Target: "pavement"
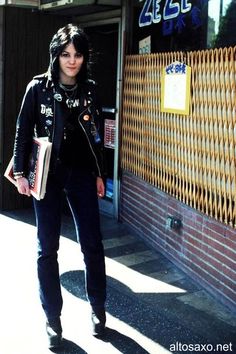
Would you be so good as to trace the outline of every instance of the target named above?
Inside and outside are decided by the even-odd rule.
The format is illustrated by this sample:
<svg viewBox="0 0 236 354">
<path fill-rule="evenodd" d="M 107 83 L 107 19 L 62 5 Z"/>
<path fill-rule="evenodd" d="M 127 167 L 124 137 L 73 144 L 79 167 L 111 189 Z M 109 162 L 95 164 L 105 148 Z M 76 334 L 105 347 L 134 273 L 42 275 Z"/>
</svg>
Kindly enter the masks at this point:
<svg viewBox="0 0 236 354">
<path fill-rule="evenodd" d="M 103 339 L 94 338 L 90 332 L 90 310 L 84 293 L 83 258 L 76 240 L 72 219 L 69 215 L 64 215 L 62 225 L 59 258 L 61 281 L 64 302 L 62 316 L 64 348 L 55 352 L 63 354 L 108 354 L 123 353 L 127 354 L 198 353 L 236 353 L 236 314 L 219 303 L 208 293 L 194 282 L 166 258 L 127 230 L 124 225 L 105 215 L 100 215 L 105 249 L 108 289 L 107 308 L 107 327 L 106 334 Z M 0 354 L 45 354 L 52 353 L 47 347 L 47 339 L 45 333 L 45 318 L 39 302 L 36 269 L 36 230 L 32 209 L 0 213 L 0 277 L 1 281 L 0 296 Z"/>
</svg>

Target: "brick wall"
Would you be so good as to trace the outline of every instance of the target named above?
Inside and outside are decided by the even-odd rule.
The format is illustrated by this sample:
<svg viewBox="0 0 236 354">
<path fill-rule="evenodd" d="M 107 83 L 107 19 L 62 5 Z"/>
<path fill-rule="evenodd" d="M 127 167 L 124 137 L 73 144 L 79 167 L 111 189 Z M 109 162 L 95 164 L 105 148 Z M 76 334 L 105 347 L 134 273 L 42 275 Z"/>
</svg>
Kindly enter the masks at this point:
<svg viewBox="0 0 236 354">
<path fill-rule="evenodd" d="M 166 256 L 179 267 L 227 306 L 236 311 L 236 230 L 202 214 L 182 203 L 173 197 L 159 190 L 141 179 L 126 171 L 122 171 L 120 219 L 124 222 L 140 236 Z M 182 227 L 178 230 L 170 228 L 167 222 L 167 216 L 176 217 L 182 221 Z"/>
</svg>

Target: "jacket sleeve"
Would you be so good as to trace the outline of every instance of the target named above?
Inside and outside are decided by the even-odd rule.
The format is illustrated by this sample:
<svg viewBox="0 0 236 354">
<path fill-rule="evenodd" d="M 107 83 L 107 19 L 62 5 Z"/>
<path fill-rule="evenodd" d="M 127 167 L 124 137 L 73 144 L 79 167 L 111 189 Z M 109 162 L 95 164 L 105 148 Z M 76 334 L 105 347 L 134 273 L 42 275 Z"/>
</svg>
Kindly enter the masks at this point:
<svg viewBox="0 0 236 354">
<path fill-rule="evenodd" d="M 101 105 L 98 98 L 97 91 L 97 85 L 93 84 L 91 89 L 93 98 L 94 107 L 94 111 L 92 112 L 96 127 L 98 132 L 99 138 L 97 142 L 95 142 L 95 149 L 100 168 L 102 176 L 103 177 L 105 177 L 107 173 L 107 165 L 105 152 L 104 145 L 104 121 L 102 116 L 102 112 Z"/>
<path fill-rule="evenodd" d="M 16 126 L 16 130 L 13 155 L 14 155 L 13 171 L 15 175 L 20 174 L 27 175 L 29 156 L 31 151 L 35 122 L 35 102 L 34 83 L 33 79 L 28 85 L 22 101 L 21 107 L 18 116 Z"/>
</svg>

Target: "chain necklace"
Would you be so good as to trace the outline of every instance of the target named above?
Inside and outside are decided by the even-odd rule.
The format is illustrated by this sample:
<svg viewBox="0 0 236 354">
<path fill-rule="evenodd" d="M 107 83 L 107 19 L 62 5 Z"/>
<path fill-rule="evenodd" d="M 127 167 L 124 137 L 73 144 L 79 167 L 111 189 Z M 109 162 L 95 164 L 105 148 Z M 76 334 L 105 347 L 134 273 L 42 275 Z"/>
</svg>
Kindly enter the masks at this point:
<svg viewBox="0 0 236 354">
<path fill-rule="evenodd" d="M 61 83 L 59 83 L 60 88 L 64 91 L 66 98 L 66 103 L 69 109 L 70 109 L 75 106 L 78 106 L 78 100 L 76 100 L 76 95 L 78 86 L 77 82 L 74 86 L 70 87 Z"/>
<path fill-rule="evenodd" d="M 71 92 L 75 91 L 78 87 L 78 83 L 76 83 L 76 84 L 72 86 L 73 85 L 65 85 L 59 82 L 59 86 L 66 92 Z"/>
</svg>

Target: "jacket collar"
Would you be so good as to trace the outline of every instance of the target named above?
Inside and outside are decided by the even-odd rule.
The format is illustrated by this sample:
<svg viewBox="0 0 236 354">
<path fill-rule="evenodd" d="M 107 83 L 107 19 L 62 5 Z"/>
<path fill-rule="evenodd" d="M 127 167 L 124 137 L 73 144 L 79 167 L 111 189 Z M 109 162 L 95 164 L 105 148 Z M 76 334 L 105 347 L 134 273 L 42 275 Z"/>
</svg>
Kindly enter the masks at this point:
<svg viewBox="0 0 236 354">
<path fill-rule="evenodd" d="M 52 88 L 56 86 L 53 80 L 52 75 L 49 69 L 48 71 L 42 74 L 34 76 L 34 79 L 42 79 L 46 81 L 45 84 L 46 88 L 48 89 Z M 94 86 L 95 85 L 95 81 L 88 79 L 88 81 L 82 84 L 80 84 L 81 89 L 86 91 L 86 89 L 88 90 L 90 86 Z"/>
</svg>

